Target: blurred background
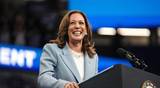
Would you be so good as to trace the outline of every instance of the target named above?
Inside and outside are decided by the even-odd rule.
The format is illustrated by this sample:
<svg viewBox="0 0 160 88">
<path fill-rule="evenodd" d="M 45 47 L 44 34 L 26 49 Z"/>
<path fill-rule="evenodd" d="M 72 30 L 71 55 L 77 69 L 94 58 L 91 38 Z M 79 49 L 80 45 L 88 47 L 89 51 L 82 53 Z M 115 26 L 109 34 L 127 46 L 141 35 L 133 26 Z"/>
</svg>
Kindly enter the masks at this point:
<svg viewBox="0 0 160 88">
<path fill-rule="evenodd" d="M 148 66 L 147 71 L 160 76 L 160 70 L 158 66 L 160 62 L 159 58 L 160 52 L 160 0 L 0 0 L 0 88 L 38 88 L 36 83 L 38 74 L 40 57 L 42 50 L 43 46 L 51 39 L 55 39 L 57 35 L 57 31 L 60 21 L 65 13 L 70 10 L 80 10 L 84 12 L 87 16 L 92 26 L 93 33 L 93 37 L 95 44 L 97 53 L 99 54 L 99 72 L 115 64 L 122 64 L 132 66 L 129 62 L 128 59 L 120 57 L 115 51 L 119 48 L 123 48 L 133 53 L 138 59 L 143 59 Z"/>
</svg>

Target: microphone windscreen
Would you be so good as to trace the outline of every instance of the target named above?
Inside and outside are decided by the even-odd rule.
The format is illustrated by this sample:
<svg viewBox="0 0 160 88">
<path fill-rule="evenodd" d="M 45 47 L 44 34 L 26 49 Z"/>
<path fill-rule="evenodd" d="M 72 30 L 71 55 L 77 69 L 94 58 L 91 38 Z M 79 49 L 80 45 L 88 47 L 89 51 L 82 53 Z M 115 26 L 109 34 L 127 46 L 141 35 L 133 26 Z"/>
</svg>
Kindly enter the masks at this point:
<svg viewBox="0 0 160 88">
<path fill-rule="evenodd" d="M 127 53 L 127 51 L 122 48 L 118 48 L 116 51 L 120 56 L 125 57 Z"/>
<path fill-rule="evenodd" d="M 116 52 L 121 56 L 121 57 L 126 58 L 132 61 L 133 61 L 133 59 L 134 55 L 130 52 L 129 52 L 126 50 L 122 48 L 118 48 Z"/>
</svg>

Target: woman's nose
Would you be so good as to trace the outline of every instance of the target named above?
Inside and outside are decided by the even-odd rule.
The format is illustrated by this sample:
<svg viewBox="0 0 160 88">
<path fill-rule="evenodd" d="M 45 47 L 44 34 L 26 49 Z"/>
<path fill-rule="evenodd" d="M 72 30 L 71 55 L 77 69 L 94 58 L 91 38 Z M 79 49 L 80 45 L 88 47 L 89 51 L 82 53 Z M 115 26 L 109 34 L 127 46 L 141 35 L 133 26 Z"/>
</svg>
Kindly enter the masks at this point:
<svg viewBox="0 0 160 88">
<path fill-rule="evenodd" d="M 80 26 L 79 22 L 78 24 L 77 22 L 75 25 L 75 28 L 79 28 Z"/>
</svg>

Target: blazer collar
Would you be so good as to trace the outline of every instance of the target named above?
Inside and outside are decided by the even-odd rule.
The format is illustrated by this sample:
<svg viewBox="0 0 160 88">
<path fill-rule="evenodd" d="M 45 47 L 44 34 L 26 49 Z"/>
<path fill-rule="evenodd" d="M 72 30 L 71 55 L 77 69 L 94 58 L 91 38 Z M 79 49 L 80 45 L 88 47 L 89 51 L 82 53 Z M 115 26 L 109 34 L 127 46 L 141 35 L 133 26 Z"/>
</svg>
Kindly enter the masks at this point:
<svg viewBox="0 0 160 88">
<path fill-rule="evenodd" d="M 85 79 L 81 80 L 80 75 L 77 69 L 72 56 L 69 50 L 69 48 L 66 44 L 62 51 L 63 53 L 63 58 L 62 58 L 64 62 L 70 70 L 75 77 L 78 82 L 79 83 L 83 81 L 84 80 L 88 79 L 90 77 L 90 73 L 91 71 L 90 72 L 92 65 L 91 67 L 92 63 L 91 65 L 91 60 L 87 53 L 88 52 L 85 52 L 84 57 L 84 78 Z"/>
<path fill-rule="evenodd" d="M 72 56 L 70 50 L 69 52 L 69 48 L 66 44 L 65 46 L 62 50 L 63 56 L 63 58 L 62 58 L 67 67 L 69 68 L 72 73 L 75 77 L 79 84 L 81 81 L 82 81 L 80 77 L 80 75 L 77 69 Z"/>
</svg>

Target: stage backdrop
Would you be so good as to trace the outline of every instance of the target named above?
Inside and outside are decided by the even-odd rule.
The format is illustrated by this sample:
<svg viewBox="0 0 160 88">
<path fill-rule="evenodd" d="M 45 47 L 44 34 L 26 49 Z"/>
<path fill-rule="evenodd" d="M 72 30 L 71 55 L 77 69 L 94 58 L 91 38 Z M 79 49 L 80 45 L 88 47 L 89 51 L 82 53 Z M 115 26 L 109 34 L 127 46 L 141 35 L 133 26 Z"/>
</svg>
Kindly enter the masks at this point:
<svg viewBox="0 0 160 88">
<path fill-rule="evenodd" d="M 96 28 L 103 27 L 141 27 L 155 27 L 160 26 L 160 0 L 68 0 L 69 2 L 69 10 L 76 10 L 74 9 L 80 10 L 86 13 L 87 14 L 90 21 L 93 26 L 94 30 L 96 30 Z"/>
</svg>

